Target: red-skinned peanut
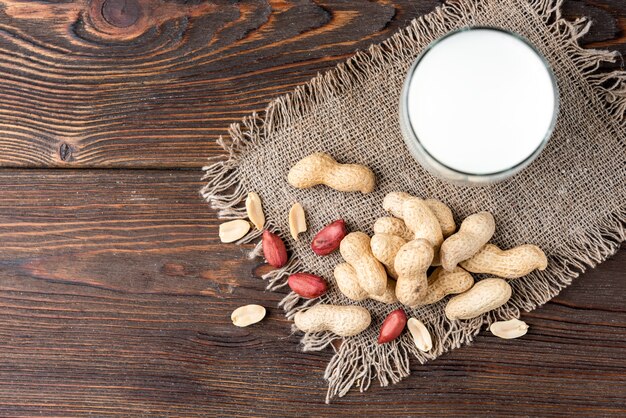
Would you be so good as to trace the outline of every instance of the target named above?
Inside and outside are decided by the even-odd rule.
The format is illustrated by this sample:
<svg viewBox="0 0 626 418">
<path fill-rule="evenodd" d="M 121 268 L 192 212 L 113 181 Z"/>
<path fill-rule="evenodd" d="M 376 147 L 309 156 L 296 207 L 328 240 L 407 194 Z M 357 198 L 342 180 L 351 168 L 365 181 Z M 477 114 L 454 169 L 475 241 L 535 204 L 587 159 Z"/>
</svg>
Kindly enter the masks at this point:
<svg viewBox="0 0 626 418">
<path fill-rule="evenodd" d="M 381 326 L 380 333 L 378 339 L 378 344 L 383 344 L 391 341 L 397 338 L 401 334 L 405 327 L 407 322 L 407 317 L 405 313 L 402 309 L 398 309 L 391 312 L 386 318 Z"/>
<path fill-rule="evenodd" d="M 322 256 L 328 255 L 338 249 L 342 239 L 348 234 L 344 220 L 336 220 L 320 230 L 313 239 L 311 246 L 312 249 L 315 254 Z"/>
<path fill-rule="evenodd" d="M 288 262 L 288 257 L 285 245 L 281 238 L 277 235 L 269 231 L 265 230 L 262 237 L 262 247 L 264 256 L 268 264 L 276 268 L 283 267 Z"/>
<path fill-rule="evenodd" d="M 288 280 L 288 284 L 292 291 L 305 298 L 311 299 L 319 297 L 327 291 L 327 284 L 325 280 L 318 276 L 307 273 L 296 273 L 289 276 Z"/>
</svg>

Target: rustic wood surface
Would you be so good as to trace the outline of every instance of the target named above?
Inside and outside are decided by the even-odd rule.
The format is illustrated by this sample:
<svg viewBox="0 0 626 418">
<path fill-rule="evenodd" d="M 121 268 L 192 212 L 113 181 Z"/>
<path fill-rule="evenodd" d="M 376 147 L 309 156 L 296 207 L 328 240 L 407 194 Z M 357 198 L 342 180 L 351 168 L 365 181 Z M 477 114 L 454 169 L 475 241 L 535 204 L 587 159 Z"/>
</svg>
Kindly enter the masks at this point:
<svg viewBox="0 0 626 418">
<path fill-rule="evenodd" d="M 275 307 L 283 294 L 266 292 L 258 275 L 263 265 L 245 257 L 245 249 L 218 243 L 216 218 L 199 196 L 200 168 L 207 156 L 220 152 L 213 140 L 238 119 L 373 42 L 378 42 L 440 3 L 434 0 L 338 1 L 203 1 L 125 0 L 33 1 L 3 0 L 0 9 L 0 416 L 75 415 L 217 415 L 228 416 L 422 415 L 626 416 L 626 254 L 623 250 L 598 268 L 588 271 L 549 304 L 522 317 L 532 328 L 522 340 L 502 341 L 484 332 L 471 346 L 451 352 L 426 365 L 412 364 L 413 374 L 398 385 L 354 393 L 325 406 L 325 383 L 321 377 L 332 352 L 300 353 L 297 335 L 290 335 L 290 324 Z M 622 0 L 566 0 L 567 17 L 591 16 L 596 23 L 584 40 L 586 46 L 615 49 L 626 55 L 626 3 Z M 268 319 L 244 330 L 231 326 L 229 315 L 235 306 L 258 302 L 269 308 Z"/>
</svg>

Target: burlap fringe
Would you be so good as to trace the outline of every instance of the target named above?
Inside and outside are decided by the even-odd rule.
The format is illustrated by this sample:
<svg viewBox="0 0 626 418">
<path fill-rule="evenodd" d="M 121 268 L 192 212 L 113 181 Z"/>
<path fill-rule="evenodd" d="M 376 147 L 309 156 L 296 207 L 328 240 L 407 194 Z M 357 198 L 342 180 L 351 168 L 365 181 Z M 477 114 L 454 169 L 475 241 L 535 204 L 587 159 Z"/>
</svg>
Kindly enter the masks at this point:
<svg viewBox="0 0 626 418">
<path fill-rule="evenodd" d="M 362 391 L 366 391 L 373 379 L 377 378 L 381 386 L 396 383 L 410 374 L 409 358 L 412 353 L 422 364 L 450 350 L 471 342 L 484 326 L 496 320 L 518 317 L 521 311 L 529 311 L 547 302 L 588 267 L 593 267 L 615 253 L 626 238 L 626 208 L 618 213 L 609 214 L 597 228 L 578 237 L 573 244 L 561 248 L 558 255 L 551 256 L 548 268 L 544 272 L 532 272 L 533 286 L 521 286 L 519 281 L 511 281 L 515 293 L 520 296 L 505 306 L 486 315 L 463 323 L 449 321 L 443 315 L 430 325 L 432 335 L 439 336 L 429 354 L 419 352 L 402 340 L 379 346 L 372 354 L 358 338 L 344 340 L 327 367 L 324 377 L 328 382 L 327 403 L 334 396 L 343 396 L 355 385 Z M 491 0 L 460 0 L 443 5 L 427 15 L 414 20 L 411 25 L 379 45 L 371 46 L 367 52 L 359 52 L 344 63 L 298 87 L 291 93 L 273 100 L 261 115 L 253 114 L 230 126 L 229 136 L 218 140 L 227 155 L 210 159 L 208 165 L 203 168 L 206 184 L 201 191 L 202 197 L 216 209 L 220 218 L 229 219 L 245 217 L 244 201 L 247 194 L 240 181 L 239 157 L 248 147 L 272 140 L 272 134 L 287 126 L 316 106 L 358 85 L 369 73 L 371 69 L 385 63 L 401 62 L 416 55 L 418 40 L 444 33 L 451 28 L 447 24 L 459 18 L 470 16 Z M 539 13 L 595 92 L 596 98 L 612 115 L 620 127 L 626 126 L 626 71 L 616 71 L 605 73 L 597 71 L 602 62 L 616 62 L 620 53 L 580 48 L 578 40 L 588 32 L 591 23 L 584 18 L 571 22 L 564 20 L 560 11 L 563 0 L 518 0 L 528 6 L 529 13 Z M 288 265 L 263 276 L 268 282 L 267 289 L 274 290 L 285 286 L 288 275 L 302 269 L 300 260 L 292 259 Z M 328 347 L 335 338 L 331 333 L 304 334 L 301 341 L 304 351 L 317 351 Z M 290 320 L 296 312 L 318 301 L 307 301 L 300 304 L 300 298 L 292 292 L 280 302 Z M 261 235 L 256 230 L 237 243 L 251 243 Z M 257 256 L 262 252 L 258 243 L 250 256 Z M 615 138 L 626 148 L 626 140 L 616 133 Z M 270 221 L 267 228 L 276 231 Z"/>
</svg>

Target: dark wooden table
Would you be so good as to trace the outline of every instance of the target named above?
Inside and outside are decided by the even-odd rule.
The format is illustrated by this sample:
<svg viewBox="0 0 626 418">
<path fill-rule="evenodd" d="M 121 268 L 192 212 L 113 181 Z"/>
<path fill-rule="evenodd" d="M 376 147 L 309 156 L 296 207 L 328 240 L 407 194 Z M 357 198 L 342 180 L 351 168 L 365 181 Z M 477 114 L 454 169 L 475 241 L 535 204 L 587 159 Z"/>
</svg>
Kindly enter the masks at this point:
<svg viewBox="0 0 626 418">
<path fill-rule="evenodd" d="M 327 1 L 288 0 L 202 1 L 125 0 L 3 0 L 0 9 L 0 415 L 269 415 L 390 414 L 461 415 L 626 415 L 626 252 L 622 251 L 595 270 L 588 271 L 548 305 L 522 317 L 532 327 L 524 339 L 503 342 L 485 332 L 472 346 L 454 351 L 424 366 L 413 364 L 413 374 L 398 385 L 354 393 L 325 406 L 323 372 L 332 352 L 301 354 L 297 336 L 290 335 L 290 324 L 275 306 L 283 294 L 266 292 L 258 274 L 262 261 L 245 259 L 245 249 L 219 244 L 216 216 L 198 196 L 204 159 L 221 151 L 213 141 L 237 120 L 368 45 L 380 41 L 439 3 L 433 0 Z M 626 54 L 626 2 L 622 0 L 570 0 L 565 3 L 566 17 L 590 16 L 597 22 L 583 41 L 588 47 L 609 48 Z M 236 306 L 259 302 L 269 308 L 269 317 L 261 324 L 240 330 L 231 325 L 229 315 Z"/>
</svg>

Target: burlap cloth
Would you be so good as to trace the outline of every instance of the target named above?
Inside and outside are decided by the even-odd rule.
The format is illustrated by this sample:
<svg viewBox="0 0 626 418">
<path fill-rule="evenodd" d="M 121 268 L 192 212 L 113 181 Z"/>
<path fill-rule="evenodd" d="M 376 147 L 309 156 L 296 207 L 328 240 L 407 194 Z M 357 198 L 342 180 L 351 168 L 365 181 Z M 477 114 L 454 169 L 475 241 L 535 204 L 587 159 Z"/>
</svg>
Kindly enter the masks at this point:
<svg viewBox="0 0 626 418">
<path fill-rule="evenodd" d="M 559 14 L 561 0 L 462 0 L 451 2 L 420 18 L 380 45 L 375 45 L 290 93 L 273 101 L 262 115 L 252 115 L 230 129 L 230 137 L 219 139 L 227 153 L 204 168 L 207 183 L 201 194 L 225 218 L 246 217 L 242 204 L 249 190 L 261 194 L 269 229 L 281 232 L 291 254 L 289 266 L 266 275 L 271 289 L 283 287 L 290 272 L 307 271 L 326 277 L 331 289 L 318 300 L 304 301 L 291 292 L 281 303 L 288 318 L 311 303 L 360 304 L 373 314 L 370 328 L 356 337 L 344 339 L 324 373 L 329 385 L 327 401 L 334 396 L 343 396 L 353 385 L 365 391 L 375 377 L 383 386 L 408 376 L 410 357 L 422 363 L 470 341 L 486 325 L 495 320 L 513 318 L 548 301 L 589 266 L 593 266 L 615 253 L 626 236 L 626 137 L 625 132 L 626 72 L 599 73 L 599 63 L 618 59 L 614 52 L 581 49 L 576 41 L 588 30 L 588 21 L 565 22 Z M 402 140 L 398 118 L 398 102 L 405 75 L 413 59 L 432 41 L 454 29 L 476 25 L 501 27 L 524 35 L 547 57 L 558 79 L 561 103 L 558 125 L 545 150 L 531 166 L 508 181 L 482 188 L 459 187 L 432 177 L 409 154 Z M 407 332 L 391 343 L 379 345 L 375 341 L 384 316 L 397 307 L 369 300 L 357 303 L 346 298 L 334 287 L 333 267 L 342 261 L 339 254 L 318 258 L 308 247 L 314 233 L 332 220 L 345 218 L 350 230 L 362 230 L 370 234 L 375 218 L 385 215 L 381 203 L 386 193 L 398 190 L 443 201 L 451 207 L 458 222 L 471 213 L 484 210 L 494 213 L 497 228 L 492 242 L 506 249 L 524 243 L 538 244 L 550 257 L 547 269 L 510 282 L 514 294 L 506 306 L 472 320 L 448 321 L 443 312 L 445 301 L 406 312 L 424 322 L 433 336 L 433 349 L 427 354 L 418 351 Z M 301 158 L 318 150 L 330 153 L 341 162 L 360 163 L 373 168 L 379 186 L 370 194 L 336 192 L 323 186 L 299 191 L 286 183 L 287 170 Z M 287 212 L 296 200 L 306 209 L 309 231 L 296 243 L 288 234 Z M 325 349 L 335 337 L 328 332 L 303 335 L 304 351 Z M 260 236 L 254 232 L 241 242 L 251 242 Z"/>
</svg>

